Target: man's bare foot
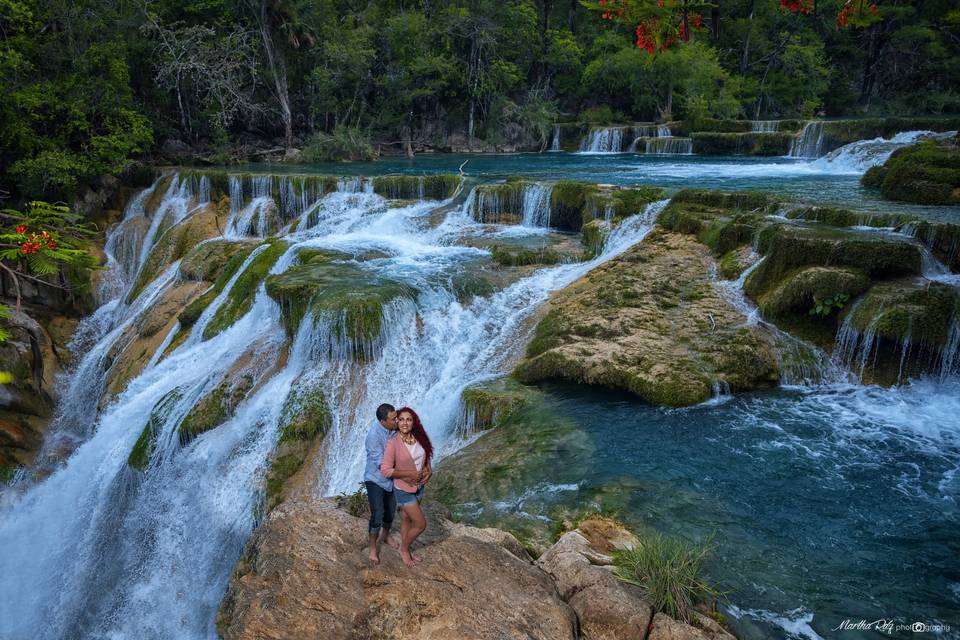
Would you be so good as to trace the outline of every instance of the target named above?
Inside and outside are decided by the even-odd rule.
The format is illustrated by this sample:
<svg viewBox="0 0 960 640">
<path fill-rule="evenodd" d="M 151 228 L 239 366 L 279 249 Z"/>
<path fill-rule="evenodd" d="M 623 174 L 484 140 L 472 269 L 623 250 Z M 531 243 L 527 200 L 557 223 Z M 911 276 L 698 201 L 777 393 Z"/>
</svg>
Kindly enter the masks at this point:
<svg viewBox="0 0 960 640">
<path fill-rule="evenodd" d="M 393 536 L 389 535 L 383 540 L 387 545 L 396 550 L 399 550 L 400 542 Z"/>
<path fill-rule="evenodd" d="M 417 563 L 418 563 L 422 562 L 423 558 L 420 556 L 416 554 L 411 552 L 411 556 L 413 560 Z"/>
<path fill-rule="evenodd" d="M 380 562 L 379 554 L 376 548 L 371 548 L 369 551 L 369 556 L 370 563 L 377 566 Z"/>
<path fill-rule="evenodd" d="M 400 552 L 400 556 L 402 560 L 406 566 L 412 568 L 416 566 L 416 562 L 409 552 L 405 550 L 401 549 Z"/>
</svg>

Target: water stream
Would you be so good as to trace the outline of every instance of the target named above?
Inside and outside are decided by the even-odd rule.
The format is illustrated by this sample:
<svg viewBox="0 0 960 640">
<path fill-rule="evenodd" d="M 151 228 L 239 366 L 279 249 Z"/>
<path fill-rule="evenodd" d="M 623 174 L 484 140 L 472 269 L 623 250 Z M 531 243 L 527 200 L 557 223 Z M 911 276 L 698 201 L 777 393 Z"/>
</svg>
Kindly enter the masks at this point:
<svg viewBox="0 0 960 640">
<path fill-rule="evenodd" d="M 492 294 L 461 296 L 453 283 L 482 263 L 490 253 L 475 240 L 481 236 L 542 237 L 550 222 L 551 180 L 567 179 L 680 187 L 761 188 L 856 208 L 957 215 L 956 207 L 933 210 L 866 200 L 866 207 L 854 173 L 883 155 L 885 142 L 846 149 L 829 160 L 632 157 L 553 153 L 504 157 L 449 157 L 296 168 L 300 173 L 350 173 L 329 195 L 294 180 L 282 168 L 261 175 L 231 175 L 225 237 L 254 242 L 278 232 L 290 244 L 270 272 L 290 269 L 303 249 L 335 250 L 353 258 L 347 261 L 368 274 L 405 283 L 417 292 L 384 307 L 383 329 L 361 363 L 337 330 L 337 317 L 307 317 L 291 339 L 284 332 L 279 307 L 260 284 L 248 311 L 222 332 L 203 340 L 202 332 L 265 243 L 243 265 L 170 353 L 154 357 L 111 402 L 99 402 L 110 371 L 107 354 L 182 277 L 177 261 L 127 300 L 151 247 L 166 225 L 177 225 L 210 200 L 210 180 L 175 179 L 160 183 L 132 198 L 123 219 L 107 236 L 108 276 L 102 280 L 99 310 L 84 321 L 73 342 L 83 357 L 61 381 L 64 398 L 37 467 L 43 473 L 26 474 L 0 495 L 0 638 L 215 638 L 214 614 L 245 541 L 255 526 L 267 466 L 286 397 L 303 385 L 322 389 L 333 411 L 333 422 L 317 464 L 318 496 L 354 489 L 362 470 L 362 437 L 381 401 L 415 405 L 443 456 L 464 444 L 456 430 L 465 386 L 507 373 L 528 342 L 540 307 L 555 292 L 641 241 L 666 203 L 665 199 L 614 227 L 602 253 L 590 261 L 534 268 L 496 286 Z M 841 618 L 909 617 L 927 622 L 960 620 L 960 328 L 956 322 L 938 374 L 888 390 L 795 370 L 775 392 L 737 396 L 685 410 L 658 409 L 619 395 L 548 384 L 548 400 L 576 422 L 595 445 L 581 465 L 543 471 L 543 486 L 522 488 L 503 508 L 523 503 L 523 512 L 547 515 L 556 503 L 589 504 L 599 491 L 618 485 L 624 517 L 689 539 L 719 529 L 722 550 L 709 570 L 733 591 L 725 610 L 746 637 L 835 638 L 829 629 Z M 486 181 L 520 173 L 531 179 L 516 210 L 520 225 L 478 221 L 485 207 L 475 191 L 454 200 L 392 201 L 371 192 L 370 181 L 358 177 L 387 173 L 455 173 L 465 158 L 467 173 Z M 196 402 L 226 378 L 247 372 L 257 382 L 224 424 L 183 443 L 178 423 Z M 741 289 L 747 275 L 716 284 L 752 324 L 766 324 Z M 156 445 L 144 472 L 126 464 L 131 449 L 148 423 Z M 956 276 L 930 256 L 927 278 L 954 284 Z M 159 206 L 148 219 L 143 204 L 160 184 L 168 184 Z M 617 150 L 623 145 L 612 129 L 596 147 Z M 798 154 L 810 152 L 819 134 L 803 134 Z"/>
</svg>

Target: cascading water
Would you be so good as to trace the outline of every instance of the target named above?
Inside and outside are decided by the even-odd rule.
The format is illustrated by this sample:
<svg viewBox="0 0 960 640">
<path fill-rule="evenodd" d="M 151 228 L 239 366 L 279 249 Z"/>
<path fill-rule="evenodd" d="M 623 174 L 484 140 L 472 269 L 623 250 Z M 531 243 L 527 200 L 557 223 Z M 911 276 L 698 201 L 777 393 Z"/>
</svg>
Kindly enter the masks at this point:
<svg viewBox="0 0 960 640">
<path fill-rule="evenodd" d="M 551 143 L 550 151 L 561 151 L 560 140 L 560 135 L 561 133 L 559 125 L 555 125 L 554 128 Z"/>
<path fill-rule="evenodd" d="M 608 127 L 604 128 L 596 128 L 592 129 L 586 138 L 581 142 L 579 151 L 582 153 L 620 153 L 622 149 L 622 144 L 624 129 L 619 127 Z"/>
<path fill-rule="evenodd" d="M 936 133 L 932 131 L 909 131 L 899 133 L 888 139 L 879 137 L 871 140 L 861 140 L 843 146 L 814 161 L 812 166 L 836 173 L 862 174 L 871 167 L 883 164 L 889 158 L 892 153 L 898 149 L 926 139 L 941 140 L 949 140 L 956 136 L 956 131 L 941 133 Z"/>
<path fill-rule="evenodd" d="M 527 184 L 523 191 L 522 214 L 522 225 L 528 227 L 549 227 L 551 215 L 550 198 L 552 190 L 552 185 L 539 183 Z"/>
<path fill-rule="evenodd" d="M 648 138 L 645 141 L 645 153 L 653 155 L 689 155 L 693 153 L 692 139 L 683 137 L 663 136 L 664 137 Z"/>
<path fill-rule="evenodd" d="M 4 551 L 0 568 L 9 579 L 0 583 L 0 636 L 48 638 L 77 637 L 215 637 L 214 615 L 235 562 L 253 527 L 265 465 L 276 442 L 281 410 L 293 384 L 319 384 L 327 395 L 335 419 L 325 444 L 320 492 L 326 494 L 354 486 L 362 456 L 360 442 L 374 407 L 385 399 L 417 405 L 441 452 L 455 447 L 454 427 L 463 387 L 507 370 L 531 331 L 534 311 L 552 293 L 643 238 L 665 201 L 626 221 L 611 233 L 604 253 L 593 261 L 541 269 L 493 295 L 464 305 L 438 275 L 458 270 L 483 252 L 457 243 L 476 226 L 458 209 L 438 225 L 428 223 L 436 202 L 397 207 L 375 194 L 334 192 L 300 215 L 312 222 L 286 238 L 294 243 L 270 270 L 280 274 L 295 264 L 298 251 L 309 246 L 357 254 L 374 248 L 389 255 L 358 265 L 406 282 L 420 291 L 415 300 L 400 298 L 384 307 L 383 331 L 360 365 L 353 357 L 334 316 L 307 316 L 290 345 L 280 322 L 280 309 L 260 283 L 250 310 L 215 336 L 203 340 L 204 326 L 265 246 L 250 254 L 193 326 L 189 338 L 173 346 L 168 333 L 161 346 L 172 345 L 164 357 L 153 357 L 112 402 L 98 410 L 103 380 L 102 359 L 118 337 L 178 278 L 179 261 L 166 268 L 126 307 L 116 298 L 97 311 L 113 318 L 111 331 L 102 330 L 73 377 L 87 400 L 70 421 L 88 425 L 69 459 L 38 485 L 11 488 L 5 495 L 0 531 Z M 252 370 L 256 383 L 225 423 L 185 442 L 178 432 L 181 419 L 222 381 Z M 549 215 L 549 185 L 531 184 L 524 195 L 524 214 L 534 226 Z M 152 434 L 153 449 L 142 472 L 128 467 L 127 458 L 142 432 Z M 183 193 L 171 187 L 155 215 L 172 210 Z M 274 187 L 264 180 L 249 190 L 252 199 L 267 198 Z M 230 192 L 243 197 L 242 181 L 229 182 Z M 138 215 L 141 200 L 134 200 L 129 217 Z"/>
<path fill-rule="evenodd" d="M 754 133 L 774 133 L 778 131 L 779 127 L 779 120 L 770 120 L 762 121 L 758 120 L 756 121 L 751 121 L 751 131 Z"/>
<path fill-rule="evenodd" d="M 810 121 L 804 127 L 794 140 L 791 141 L 788 155 L 792 157 L 801 158 L 817 158 L 821 155 L 824 133 L 824 123 L 821 121 Z"/>
</svg>

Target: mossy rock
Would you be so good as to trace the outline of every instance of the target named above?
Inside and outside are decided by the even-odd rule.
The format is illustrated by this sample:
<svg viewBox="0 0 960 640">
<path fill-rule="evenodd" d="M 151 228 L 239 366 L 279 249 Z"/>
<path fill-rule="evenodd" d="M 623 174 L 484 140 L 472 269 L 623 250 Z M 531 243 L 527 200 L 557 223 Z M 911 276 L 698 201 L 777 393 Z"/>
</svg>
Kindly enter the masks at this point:
<svg viewBox="0 0 960 640">
<path fill-rule="evenodd" d="M 941 261 L 954 271 L 960 271 L 960 225 L 947 223 L 933 222 L 925 220 L 912 220 L 901 225 L 897 230 L 901 232 L 912 236 L 922 243 Z"/>
<path fill-rule="evenodd" d="M 171 173 L 163 176 L 157 180 L 152 191 L 147 197 L 144 202 L 144 213 L 148 218 L 152 218 L 157 211 L 171 185 L 175 175 Z"/>
<path fill-rule="evenodd" d="M 179 426 L 179 436 L 181 444 L 185 444 L 197 436 L 222 424 L 234 414 L 236 408 L 246 397 L 253 385 L 254 379 L 252 375 L 246 374 L 234 379 L 226 379 L 222 381 L 209 393 L 200 398 L 182 420 Z"/>
<path fill-rule="evenodd" d="M 182 389 L 175 388 L 164 395 L 155 405 L 140 435 L 134 445 L 128 457 L 128 466 L 139 471 L 143 471 L 149 463 L 160 430 L 173 409 L 183 396 Z"/>
<path fill-rule="evenodd" d="M 128 303 L 136 299 L 146 286 L 158 276 L 166 266 L 182 258 L 202 241 L 220 235 L 217 219 L 218 215 L 215 205 L 208 204 L 190 215 L 187 219 L 177 224 L 163 224 L 158 231 L 154 243 L 138 274 L 137 278 L 127 299 Z"/>
<path fill-rule="evenodd" d="M 11 482 L 16 473 L 21 467 L 20 465 L 3 463 L 5 464 L 0 464 L 0 484 L 7 484 Z"/>
<path fill-rule="evenodd" d="M 549 247 L 538 249 L 530 249 L 518 248 L 500 245 L 494 245 L 491 249 L 492 259 L 498 266 L 513 267 L 535 265 L 554 265 L 565 261 L 562 255 Z"/>
<path fill-rule="evenodd" d="M 253 243 L 244 241 L 222 240 L 213 240 L 199 244 L 184 257 L 180 265 L 179 274 L 189 280 L 216 281 L 235 255 L 240 254 L 247 255 L 255 247 Z"/>
<path fill-rule="evenodd" d="M 510 377 L 504 377 L 468 387 L 462 391 L 463 413 L 460 425 L 464 433 L 475 430 L 483 430 L 492 428 L 509 419 L 517 410 L 535 401 L 539 393 L 536 389 L 522 384 Z"/>
<path fill-rule="evenodd" d="M 631 188 L 604 188 L 586 195 L 583 212 L 583 225 L 597 218 L 605 218 L 609 210 L 611 221 L 615 222 L 640 213 L 651 203 L 663 199 L 665 191 L 659 187 L 645 185 Z"/>
<path fill-rule="evenodd" d="M 960 308 L 960 292 L 955 288 L 944 284 L 913 280 L 876 284 L 850 312 L 853 326 L 862 333 L 873 330 L 879 338 L 899 343 L 908 338 L 913 343 L 922 343 L 941 347 L 947 342 L 951 326 Z"/>
<path fill-rule="evenodd" d="M 596 184 L 572 181 L 558 181 L 553 187 L 550 198 L 551 216 L 551 226 L 558 229 L 570 231 L 580 231 L 584 221 L 584 212 L 586 208 L 588 196 L 595 194 L 599 189 Z"/>
<path fill-rule="evenodd" d="M 870 285 L 870 279 L 861 271 L 847 268 L 814 266 L 801 268 L 786 274 L 776 287 L 771 289 L 758 298 L 758 304 L 764 316 L 775 317 L 789 314 L 808 316 L 816 301 L 843 294 L 852 299 L 865 291 Z"/>
<path fill-rule="evenodd" d="M 784 215 L 788 218 L 816 222 L 831 226 L 844 227 L 852 227 L 856 226 L 880 228 L 892 228 L 916 220 L 912 216 L 901 214 L 882 214 L 852 210 L 834 207 L 812 206 L 801 206 L 789 209 Z"/>
<path fill-rule="evenodd" d="M 314 254 L 301 264 L 290 268 L 285 273 L 269 276 L 266 283 L 267 293 L 280 304 L 284 326 L 289 335 L 295 335 L 300 323 L 309 311 L 314 319 L 325 315 L 333 319 L 332 331 L 347 345 L 354 359 L 364 361 L 377 356 L 375 346 L 381 332 L 384 306 L 399 298 L 415 298 L 416 290 L 406 284 L 384 278 L 351 262 L 338 259 L 336 254 Z"/>
<path fill-rule="evenodd" d="M 584 259 L 591 259 L 601 254 L 604 248 L 611 229 L 611 225 L 605 221 L 600 219 L 596 219 L 584 224 L 581 230 L 582 235 L 581 239 L 584 246 Z"/>
<path fill-rule="evenodd" d="M 660 214 L 657 221 L 660 226 L 677 232 L 696 236 L 699 241 L 709 247 L 715 256 L 720 257 L 742 246 L 751 244 L 757 233 L 768 223 L 764 211 L 772 205 L 765 197 L 755 199 L 752 194 L 725 194 L 718 192 L 699 192 L 683 191 L 680 199 L 674 198 Z"/>
<path fill-rule="evenodd" d="M 524 180 L 515 180 L 500 184 L 485 184 L 477 186 L 474 193 L 473 214 L 477 222 L 488 224 L 518 224 L 522 221 L 523 198 L 523 192 L 529 183 Z"/>
<path fill-rule="evenodd" d="M 304 388 L 296 388 L 292 389 L 284 405 L 281 415 L 281 426 L 279 442 L 308 441 L 318 436 L 324 436 L 328 431 L 332 423 L 332 417 L 329 406 L 324 395 L 320 389 L 315 386 Z"/>
<path fill-rule="evenodd" d="M 327 433 L 332 423 L 332 418 L 327 401 L 321 390 L 314 384 L 303 385 L 295 384 L 287 398 L 281 411 L 280 434 L 267 476 L 265 498 L 268 511 L 283 501 L 290 489 L 290 479 L 302 469 L 310 454 L 320 443 Z"/>
<path fill-rule="evenodd" d="M 775 196 L 764 192 L 754 191 L 726 192 L 713 190 L 685 189 L 676 193 L 671 199 L 671 203 L 697 204 L 720 209 L 735 209 L 745 211 L 759 211 L 770 213 L 776 210 L 780 205 L 779 199 Z"/>
<path fill-rule="evenodd" d="M 778 156 L 787 155 L 794 135 L 788 132 L 763 133 L 741 132 L 735 133 L 695 131 L 690 134 L 693 142 L 693 150 L 695 154 L 704 155 Z"/>
<path fill-rule="evenodd" d="M 460 184 L 461 178 L 456 175 L 449 175 L 440 174 L 424 176 L 396 175 L 386 175 L 374 177 L 372 181 L 374 192 L 387 198 L 402 200 L 419 200 L 424 199 L 445 200 L 453 196 Z"/>
<path fill-rule="evenodd" d="M 278 240 L 269 240 L 267 248 L 262 251 L 249 263 L 244 271 L 239 275 L 228 293 L 227 298 L 218 309 L 205 328 L 203 334 L 203 339 L 209 339 L 215 336 L 234 323 L 249 311 L 253 304 L 258 287 L 266 278 L 269 271 L 279 258 L 284 254 L 288 247 L 288 243 Z"/>
<path fill-rule="evenodd" d="M 755 300 L 761 299 L 764 294 L 780 285 L 788 273 L 805 266 L 844 267 L 858 270 L 872 279 L 885 279 L 920 274 L 922 262 L 922 248 L 912 241 L 870 232 L 828 227 L 808 227 L 796 225 L 772 224 L 759 231 L 758 250 L 765 258 L 762 264 L 749 275 L 744 286 L 744 291 Z"/>
<path fill-rule="evenodd" d="M 656 228 L 637 246 L 591 271 L 587 276 L 554 296 L 546 313 L 536 327 L 524 358 L 513 371 L 521 382 L 558 379 L 628 391 L 651 403 L 672 406 L 686 406 L 710 399 L 716 384 L 725 383 L 734 391 L 766 387 L 778 382 L 778 370 L 771 342 L 754 327 L 745 327 L 745 318 L 718 293 L 709 274 L 714 263 L 706 246 L 687 236 Z"/>
<path fill-rule="evenodd" d="M 866 186 L 878 186 L 881 194 L 885 199 L 931 205 L 947 205 L 960 203 L 960 151 L 956 145 L 929 140 L 896 150 L 882 167 L 865 175 L 863 181 Z"/>
</svg>

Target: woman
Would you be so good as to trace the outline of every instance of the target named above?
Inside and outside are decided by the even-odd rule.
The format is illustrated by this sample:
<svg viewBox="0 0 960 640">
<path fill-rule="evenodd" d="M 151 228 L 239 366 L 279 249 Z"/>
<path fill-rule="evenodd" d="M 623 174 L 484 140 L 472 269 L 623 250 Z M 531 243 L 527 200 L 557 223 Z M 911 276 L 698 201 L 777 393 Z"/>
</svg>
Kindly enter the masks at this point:
<svg viewBox="0 0 960 640">
<path fill-rule="evenodd" d="M 423 559 L 411 553 L 410 546 L 422 533 L 426 527 L 426 521 L 420 505 L 424 486 L 432 474 L 431 463 L 433 448 L 417 414 L 410 407 L 403 407 L 397 411 L 398 434 L 387 442 L 381 466 L 381 472 L 385 477 L 394 479 L 394 496 L 402 511 L 400 554 L 402 560 L 410 568 Z"/>
</svg>

